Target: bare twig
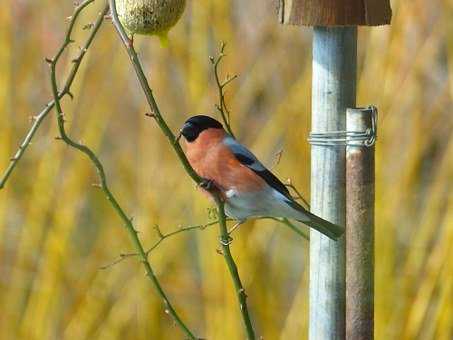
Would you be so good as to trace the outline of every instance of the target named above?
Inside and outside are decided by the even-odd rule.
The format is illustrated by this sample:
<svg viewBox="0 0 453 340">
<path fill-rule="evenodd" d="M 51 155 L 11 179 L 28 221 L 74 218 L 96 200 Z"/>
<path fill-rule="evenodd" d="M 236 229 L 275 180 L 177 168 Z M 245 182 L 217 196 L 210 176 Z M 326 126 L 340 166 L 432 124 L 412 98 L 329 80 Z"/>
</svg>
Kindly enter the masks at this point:
<svg viewBox="0 0 453 340">
<path fill-rule="evenodd" d="M 145 253 L 149 258 L 150 253 L 156 249 L 163 241 L 170 237 L 175 236 L 184 232 L 200 230 L 203 230 L 210 226 L 212 226 L 218 223 L 218 220 L 210 222 L 204 224 L 187 226 L 182 226 L 178 229 L 172 232 L 166 234 L 162 233 L 158 225 L 155 226 L 159 238 L 151 247 L 147 249 Z M 109 264 L 101 267 L 100 269 L 104 270 L 109 268 L 119 263 L 128 258 L 138 256 L 138 253 L 121 253 L 118 258 Z"/>
<path fill-rule="evenodd" d="M 165 234 L 161 232 L 160 228 L 156 224 L 155 228 L 158 233 L 159 239 L 156 241 L 154 243 L 145 253 L 149 257 L 152 252 L 165 240 L 169 238 L 185 232 L 195 231 L 200 230 L 204 230 L 208 227 L 212 226 L 219 223 L 219 219 L 205 224 L 181 226 L 176 230 Z M 273 220 L 282 224 L 290 228 L 300 236 L 306 240 L 309 240 L 309 235 L 285 218 L 267 217 L 260 217 L 255 220 L 261 220 L 268 219 Z M 137 253 L 120 253 L 118 258 L 112 261 L 112 262 L 99 268 L 102 270 L 108 269 L 117 264 L 129 258 L 134 257 L 140 255 Z M 230 218 L 226 218 L 226 221 L 234 221 Z"/>
<path fill-rule="evenodd" d="M 307 209 L 310 210 L 310 206 L 308 202 L 305 200 L 303 196 L 297 188 L 296 188 L 291 179 L 288 179 L 286 184 L 284 185 L 290 188 L 294 191 L 296 195 L 295 199 L 297 200 L 301 200 L 304 204 Z"/>
<path fill-rule="evenodd" d="M 308 203 L 304 198 L 298 189 L 292 184 L 292 181 L 289 177 L 285 186 L 292 189 L 295 193 L 297 195 L 292 197 L 297 200 L 302 200 L 302 201 L 309 210 L 310 207 Z M 283 154 L 284 149 L 280 149 L 275 155 L 275 157 L 274 162 L 270 168 L 271 169 L 272 169 L 277 166 L 280 162 Z"/>
<path fill-rule="evenodd" d="M 71 35 L 76 19 L 84 8 L 95 0 L 87 0 L 78 5 L 73 15 L 70 20 L 70 25 L 66 34 L 64 42 L 54 57 L 47 60 L 50 66 L 51 73 L 50 73 L 52 89 L 57 116 L 58 127 L 61 139 L 68 145 L 78 150 L 86 155 L 91 161 L 95 167 L 99 176 L 101 188 L 108 200 L 123 222 L 125 227 L 128 232 L 134 246 L 137 249 L 140 259 L 144 266 L 147 275 L 153 284 L 157 292 L 163 300 L 167 313 L 173 316 L 175 321 L 189 338 L 196 339 L 195 337 L 181 320 L 168 299 L 152 269 L 148 261 L 146 254 L 138 236 L 138 234 L 132 223 L 132 219 L 128 217 L 110 190 L 107 181 L 105 172 L 102 164 L 93 151 L 88 147 L 80 143 L 76 142 L 67 135 L 65 128 L 64 114 L 61 106 L 56 77 L 56 66 L 62 54 L 68 45 L 73 42 Z M 102 18 L 104 17 L 105 13 L 103 13 Z"/>
<path fill-rule="evenodd" d="M 143 70 L 140 60 L 139 60 L 133 45 L 130 40 L 120 22 L 118 16 L 116 9 L 115 0 L 109 0 L 111 11 L 112 21 L 130 58 L 153 115 L 157 123 L 173 148 L 184 167 L 187 173 L 198 185 L 202 180 L 196 173 L 190 165 L 181 147 L 162 116 L 158 106 Z M 245 293 L 240 282 L 239 276 L 233 259 L 229 250 L 229 246 L 225 244 L 224 248 L 225 258 L 227 262 L 233 282 L 236 287 L 240 286 L 241 291 L 237 291 L 240 303 L 241 312 L 249 339 L 255 339 L 255 337 L 246 306 Z M 225 222 L 226 219 L 222 203 L 219 194 L 214 193 L 213 195 L 216 199 L 219 213 L 219 220 L 224 222 L 219 224 L 223 235 L 223 231 L 227 232 Z"/>
<path fill-rule="evenodd" d="M 8 166 L 4 172 L 0 180 L 0 190 L 4 187 L 7 181 L 27 148 L 30 144 L 33 137 L 43 121 L 47 116 L 49 112 L 55 107 L 55 101 L 51 100 L 46 105 L 44 109 L 38 114 L 32 117 L 32 125 L 30 129 L 13 157 L 12 157 Z M 72 96 L 70 89 L 78 71 L 82 61 L 88 49 L 91 45 L 100 27 L 104 20 L 104 16 L 108 11 L 108 5 L 106 5 L 98 17 L 95 23 L 87 29 L 90 29 L 91 31 L 83 46 L 76 57 L 72 59 L 73 63 L 71 69 L 58 96 L 60 100 L 66 95 Z M 82 3 L 88 5 L 95 0 L 91 0 Z M 70 22 L 68 30 L 72 31 L 73 27 Z M 81 4 L 77 7 L 80 8 Z"/>
<path fill-rule="evenodd" d="M 154 226 L 158 234 L 159 238 L 159 240 L 154 243 L 146 252 L 146 255 L 149 256 L 149 254 L 161 244 L 164 240 L 168 238 L 184 232 L 198 230 L 203 230 L 210 226 L 214 225 L 218 223 L 218 221 L 213 221 L 208 223 L 199 225 L 187 226 L 181 226 L 179 229 L 169 233 L 165 234 L 162 233 L 158 225 Z"/>
<path fill-rule="evenodd" d="M 274 161 L 272 165 L 270 167 L 271 170 L 275 168 L 280 162 L 284 151 L 282 147 L 278 152 L 275 153 L 275 156 Z"/>
<path fill-rule="evenodd" d="M 221 42 L 219 55 L 216 58 L 212 57 L 209 58 L 211 62 L 214 67 L 214 73 L 217 86 L 218 90 L 219 103 L 215 105 L 216 108 L 220 113 L 226 129 L 229 134 L 234 137 L 231 127 L 230 112 L 226 104 L 225 97 L 224 88 L 235 79 L 237 78 L 237 74 L 232 76 L 228 75 L 223 82 L 220 81 L 219 70 L 219 66 L 222 60 L 226 55 L 224 52 L 226 45 L 224 42 Z"/>
</svg>

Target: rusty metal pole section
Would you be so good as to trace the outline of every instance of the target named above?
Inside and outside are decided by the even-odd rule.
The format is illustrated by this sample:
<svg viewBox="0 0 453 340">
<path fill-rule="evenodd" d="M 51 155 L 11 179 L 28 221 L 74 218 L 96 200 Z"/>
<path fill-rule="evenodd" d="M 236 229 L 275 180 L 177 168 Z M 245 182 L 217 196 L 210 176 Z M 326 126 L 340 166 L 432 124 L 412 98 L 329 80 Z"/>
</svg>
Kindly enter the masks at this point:
<svg viewBox="0 0 453 340">
<path fill-rule="evenodd" d="M 344 226 L 346 217 L 346 186 L 346 182 L 345 145 L 348 139 L 346 128 L 346 108 L 355 106 L 357 29 L 359 25 L 372 26 L 389 24 L 391 19 L 390 0 L 279 0 L 278 14 L 281 23 L 286 24 L 313 26 L 313 70 L 312 93 L 312 132 L 310 140 L 312 144 L 311 189 L 311 205 L 313 212 L 326 219 Z M 310 289 L 309 339 L 315 340 L 345 339 L 347 326 L 346 311 L 353 310 L 355 296 L 349 296 L 351 300 L 346 301 L 346 253 L 344 237 L 335 243 L 313 230 L 310 239 Z M 349 333 L 347 339 L 371 339 L 372 333 L 363 338 L 359 332 Z M 357 327 L 352 322 L 351 329 Z M 358 135 L 353 133 L 351 138 Z"/>
<path fill-rule="evenodd" d="M 374 163 L 374 158 L 377 123 L 377 110 L 373 107 L 357 109 L 348 109 L 346 116 L 347 121 L 346 126 L 349 135 L 358 137 L 347 139 L 346 156 L 346 180 L 347 184 L 346 193 L 347 200 L 346 207 L 347 224 L 346 233 L 347 246 L 346 251 L 346 299 L 347 303 L 346 316 L 346 339 L 373 339 L 374 327 L 374 205 L 375 193 L 374 176 L 375 172 Z"/>
</svg>

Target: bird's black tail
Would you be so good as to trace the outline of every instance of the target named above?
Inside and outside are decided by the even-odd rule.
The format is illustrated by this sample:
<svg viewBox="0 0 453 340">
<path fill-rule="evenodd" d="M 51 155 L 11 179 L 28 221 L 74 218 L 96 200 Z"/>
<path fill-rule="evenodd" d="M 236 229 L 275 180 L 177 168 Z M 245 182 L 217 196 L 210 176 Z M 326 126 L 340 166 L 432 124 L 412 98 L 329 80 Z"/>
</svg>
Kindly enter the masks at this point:
<svg viewBox="0 0 453 340">
<path fill-rule="evenodd" d="M 299 221 L 320 232 L 321 233 L 334 240 L 336 240 L 344 234 L 344 228 L 338 225 L 332 223 L 326 220 L 315 215 L 304 209 L 304 214 L 309 219 L 299 219 Z"/>
<path fill-rule="evenodd" d="M 335 224 L 315 215 L 307 210 L 295 201 L 291 199 L 286 202 L 294 209 L 291 217 L 308 226 L 318 231 L 333 240 L 336 240 L 343 235 L 344 231 L 344 227 Z"/>
</svg>

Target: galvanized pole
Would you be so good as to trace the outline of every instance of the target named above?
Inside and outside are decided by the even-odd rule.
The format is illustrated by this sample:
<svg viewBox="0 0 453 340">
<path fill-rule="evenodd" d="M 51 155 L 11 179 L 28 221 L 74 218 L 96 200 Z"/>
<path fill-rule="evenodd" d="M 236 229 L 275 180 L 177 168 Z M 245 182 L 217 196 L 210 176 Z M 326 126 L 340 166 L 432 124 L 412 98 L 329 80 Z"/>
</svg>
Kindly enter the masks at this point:
<svg viewBox="0 0 453 340">
<path fill-rule="evenodd" d="M 373 339 L 374 327 L 374 199 L 375 195 L 374 176 L 374 145 L 376 126 L 376 110 L 372 108 L 352 109 L 347 109 L 347 122 L 346 126 L 348 133 L 369 131 L 371 139 L 367 140 L 349 141 L 346 148 L 346 176 L 347 182 L 346 195 L 347 199 L 346 208 L 347 221 L 346 240 L 347 244 L 346 283 L 346 339 Z"/>
<path fill-rule="evenodd" d="M 392 13 L 389 0 L 278 0 L 278 16 L 281 24 L 314 26 L 313 47 L 312 128 L 311 207 L 314 213 L 337 224 L 345 225 L 346 206 L 345 141 L 349 135 L 346 131 L 346 109 L 355 107 L 356 89 L 357 26 L 376 26 L 390 24 Z M 343 339 L 348 335 L 347 339 L 366 339 L 363 337 L 356 337 L 361 331 L 346 334 L 346 310 L 350 307 L 346 302 L 345 237 L 336 242 L 329 239 L 315 231 L 311 231 L 310 246 L 310 313 L 309 340 L 320 340 Z M 355 297 L 350 290 L 350 300 L 365 298 L 364 295 Z M 347 233 L 352 240 L 354 231 Z M 353 314 L 348 314 L 348 321 Z M 367 294 L 373 293 L 368 289 Z"/>
<path fill-rule="evenodd" d="M 313 38 L 312 120 L 312 133 L 327 133 L 335 131 L 346 131 L 346 108 L 355 107 L 356 83 L 357 27 L 315 27 Z M 345 242 L 344 237 L 337 241 L 333 241 L 318 232 L 311 230 L 310 242 L 310 318 L 309 339 L 314 340 L 345 339 Z M 311 208 L 312 212 L 336 224 L 345 226 L 345 145 L 313 145 L 311 156 Z"/>
</svg>

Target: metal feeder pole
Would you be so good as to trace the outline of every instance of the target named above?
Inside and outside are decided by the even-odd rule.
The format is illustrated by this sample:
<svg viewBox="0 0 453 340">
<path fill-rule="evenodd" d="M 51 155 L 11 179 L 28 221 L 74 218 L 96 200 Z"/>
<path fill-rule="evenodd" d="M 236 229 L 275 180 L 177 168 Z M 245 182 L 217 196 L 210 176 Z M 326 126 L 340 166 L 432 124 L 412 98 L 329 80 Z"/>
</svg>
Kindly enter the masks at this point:
<svg viewBox="0 0 453 340">
<path fill-rule="evenodd" d="M 312 119 L 312 132 L 320 134 L 335 131 L 346 131 L 346 108 L 355 106 L 356 90 L 356 57 L 357 27 L 315 27 L 313 37 Z M 334 241 L 316 231 L 310 230 L 310 318 L 309 339 L 345 339 L 345 238 Z M 345 226 L 345 145 L 312 145 L 312 147 L 311 158 L 311 208 L 312 212 L 336 224 Z"/>
<path fill-rule="evenodd" d="M 346 226 L 346 186 L 357 179 L 352 174 L 346 182 L 345 146 L 348 134 L 346 130 L 346 109 L 355 107 L 357 62 L 357 25 L 373 26 L 389 24 L 391 19 L 390 0 L 279 0 L 279 18 L 281 23 L 287 24 L 313 26 L 312 132 L 311 137 L 312 149 L 311 158 L 311 208 L 314 213 L 332 222 Z M 345 237 L 335 242 L 315 231 L 311 231 L 310 244 L 310 291 L 309 338 L 315 340 L 346 339 L 347 310 L 349 320 L 363 317 L 361 309 L 350 309 L 355 299 L 364 297 L 350 295 L 346 298 L 346 260 Z M 347 339 L 372 339 L 372 333 L 363 338 L 358 330 L 348 333 Z M 356 275 L 353 265 L 348 271 L 349 275 Z M 368 202 L 367 210 L 375 202 Z M 361 185 L 360 179 L 354 184 Z M 356 325 L 351 324 L 351 329 L 355 329 Z M 373 294 L 368 289 L 366 294 Z"/>
</svg>

